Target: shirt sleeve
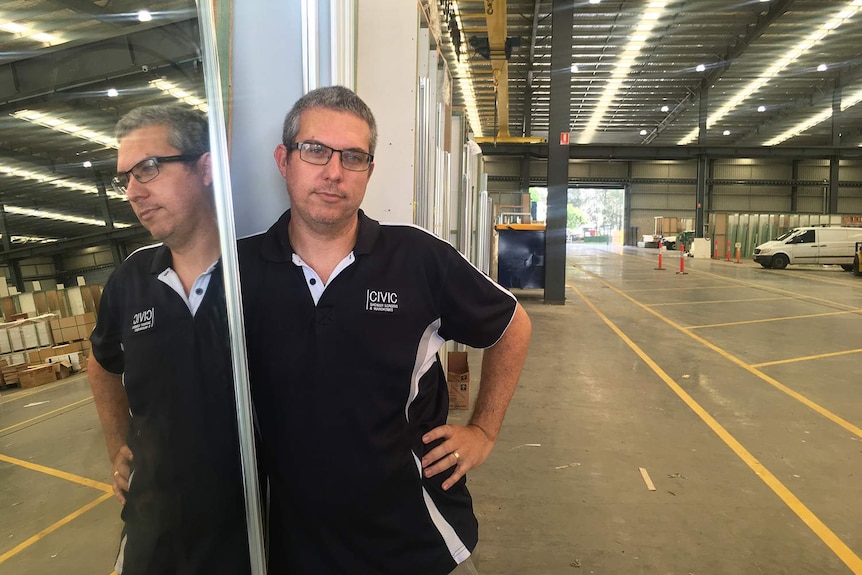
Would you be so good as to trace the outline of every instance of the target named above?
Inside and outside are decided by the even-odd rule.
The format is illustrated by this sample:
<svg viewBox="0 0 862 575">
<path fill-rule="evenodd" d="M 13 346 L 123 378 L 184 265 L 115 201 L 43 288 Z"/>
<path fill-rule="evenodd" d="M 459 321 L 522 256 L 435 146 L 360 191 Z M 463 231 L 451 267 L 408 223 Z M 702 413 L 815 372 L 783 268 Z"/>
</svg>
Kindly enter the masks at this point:
<svg viewBox="0 0 862 575">
<path fill-rule="evenodd" d="M 124 359 L 122 341 L 122 332 L 121 315 L 118 308 L 118 293 L 115 273 L 106 284 L 101 297 L 98 317 L 94 331 L 90 336 L 91 352 L 100 365 L 107 371 L 118 375 L 124 373 Z"/>
<path fill-rule="evenodd" d="M 483 349 L 494 345 L 504 334 L 513 317 L 517 303 L 515 297 L 475 267 L 455 249 L 449 245 L 441 242 L 446 253 L 443 258 L 445 269 L 440 289 L 441 325 L 439 332 L 444 339 L 450 339 L 477 348 Z"/>
</svg>

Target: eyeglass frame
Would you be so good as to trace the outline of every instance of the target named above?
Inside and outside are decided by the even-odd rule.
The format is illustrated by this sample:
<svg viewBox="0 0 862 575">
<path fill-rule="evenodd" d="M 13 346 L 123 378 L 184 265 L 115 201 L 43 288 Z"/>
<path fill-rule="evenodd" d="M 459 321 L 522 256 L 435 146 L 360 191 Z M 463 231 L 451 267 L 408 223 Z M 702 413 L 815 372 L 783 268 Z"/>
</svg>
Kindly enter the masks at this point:
<svg viewBox="0 0 862 575">
<path fill-rule="evenodd" d="M 189 162 L 198 160 L 205 152 L 192 154 L 182 154 L 170 156 L 154 156 L 145 158 L 135 164 L 130 170 L 117 173 L 111 180 L 111 185 L 117 193 L 127 194 L 127 184 L 131 181 L 130 174 L 138 182 L 142 184 L 150 182 L 160 175 L 159 163 L 184 162 Z M 153 161 L 156 172 L 151 178 L 143 179 L 134 172 L 144 163 Z M 120 177 L 124 175 L 126 180 L 125 184 L 121 183 Z"/>
<path fill-rule="evenodd" d="M 285 144 L 288 149 L 298 151 L 300 159 L 305 162 L 313 165 L 317 165 L 321 166 L 326 165 L 330 162 L 332 157 L 335 152 L 339 152 L 339 160 L 342 167 L 346 170 L 354 172 L 365 172 L 369 170 L 374 159 L 374 155 L 360 150 L 347 150 L 337 149 L 319 142 L 309 141 L 295 142 L 289 145 Z M 322 164 L 310 161 L 303 157 L 303 145 L 310 145 L 319 146 L 329 151 L 329 154 L 325 162 Z M 345 166 L 343 156 L 344 152 L 355 154 L 360 154 L 368 157 L 364 169 L 355 169 Z"/>
</svg>

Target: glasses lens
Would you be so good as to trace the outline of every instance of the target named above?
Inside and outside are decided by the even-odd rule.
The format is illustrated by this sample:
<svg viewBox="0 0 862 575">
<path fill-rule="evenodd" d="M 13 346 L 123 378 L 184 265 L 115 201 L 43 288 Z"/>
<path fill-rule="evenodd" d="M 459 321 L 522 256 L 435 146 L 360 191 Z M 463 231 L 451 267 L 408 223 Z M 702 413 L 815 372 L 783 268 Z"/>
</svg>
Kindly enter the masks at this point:
<svg viewBox="0 0 862 575">
<path fill-rule="evenodd" d="M 362 152 L 348 151 L 342 151 L 341 156 L 342 166 L 346 169 L 354 171 L 364 171 L 368 168 L 370 156 Z"/>
<path fill-rule="evenodd" d="M 321 144 L 311 143 L 301 143 L 299 146 L 300 154 L 300 158 L 305 161 L 311 163 L 321 165 L 327 164 L 332 154 L 332 149 L 329 148 Z"/>
<path fill-rule="evenodd" d="M 153 179 L 159 175 L 158 163 L 156 159 L 150 158 L 139 163 L 132 169 L 132 173 L 140 183 L 146 183 Z"/>
</svg>

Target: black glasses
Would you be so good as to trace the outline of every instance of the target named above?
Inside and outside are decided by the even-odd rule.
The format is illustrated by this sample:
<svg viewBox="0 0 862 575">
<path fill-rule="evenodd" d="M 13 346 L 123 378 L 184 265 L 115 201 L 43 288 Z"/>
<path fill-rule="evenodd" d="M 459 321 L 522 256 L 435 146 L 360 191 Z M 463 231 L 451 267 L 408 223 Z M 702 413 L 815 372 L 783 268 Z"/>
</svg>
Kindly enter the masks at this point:
<svg viewBox="0 0 862 575">
<path fill-rule="evenodd" d="M 373 159 L 373 155 L 364 152 L 351 150 L 340 150 L 315 142 L 299 142 L 287 147 L 292 149 L 295 148 L 299 150 L 300 159 L 308 163 L 319 165 L 327 165 L 335 151 L 339 153 L 342 167 L 347 170 L 361 172 L 368 170 Z"/>
<path fill-rule="evenodd" d="M 152 157 L 142 160 L 136 164 L 128 171 L 119 173 L 110 181 L 115 191 L 122 194 L 126 194 L 131 175 L 140 183 L 146 183 L 156 178 L 159 174 L 159 163 L 184 162 L 195 161 L 204 154 L 187 154 L 159 157 Z"/>
</svg>

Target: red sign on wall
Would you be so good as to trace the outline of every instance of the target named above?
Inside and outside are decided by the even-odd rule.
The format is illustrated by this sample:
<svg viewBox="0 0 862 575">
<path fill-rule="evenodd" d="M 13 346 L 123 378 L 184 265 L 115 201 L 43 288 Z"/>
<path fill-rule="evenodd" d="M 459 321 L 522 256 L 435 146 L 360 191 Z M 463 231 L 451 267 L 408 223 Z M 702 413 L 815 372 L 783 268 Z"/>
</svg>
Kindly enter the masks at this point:
<svg viewBox="0 0 862 575">
<path fill-rule="evenodd" d="M 560 145 L 569 145 L 569 136 L 570 136 L 569 132 L 561 132 L 560 135 Z"/>
</svg>

